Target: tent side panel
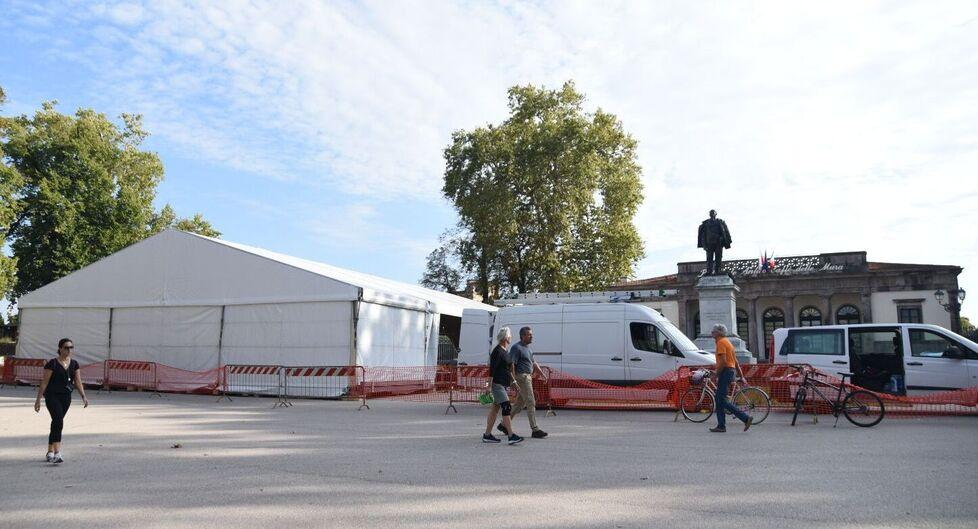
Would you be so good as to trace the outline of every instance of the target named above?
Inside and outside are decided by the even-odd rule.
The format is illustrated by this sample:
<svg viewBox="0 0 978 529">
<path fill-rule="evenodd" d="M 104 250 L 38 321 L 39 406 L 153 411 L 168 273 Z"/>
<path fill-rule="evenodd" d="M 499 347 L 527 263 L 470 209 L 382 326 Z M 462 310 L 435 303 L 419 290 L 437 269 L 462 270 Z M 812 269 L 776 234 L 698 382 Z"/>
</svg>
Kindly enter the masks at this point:
<svg viewBox="0 0 978 529">
<path fill-rule="evenodd" d="M 114 310 L 112 321 L 112 349 L 111 358 L 115 360 L 143 360 L 190 371 L 204 371 L 216 368 L 218 364 L 218 347 L 220 332 L 221 307 L 196 307 L 168 307 L 118 308 Z"/>
<path fill-rule="evenodd" d="M 357 343 L 359 363 L 365 366 L 417 366 L 426 365 L 425 347 L 428 337 L 426 330 L 426 312 L 362 302 L 357 327 Z M 429 326 L 431 321 L 430 313 L 427 317 Z"/>
<path fill-rule="evenodd" d="M 75 344 L 74 358 L 81 366 L 105 360 L 108 354 L 109 326 L 110 310 L 99 308 L 26 308 L 20 310 L 20 321 L 17 356 L 23 358 L 53 358 L 57 353 L 57 343 L 62 338 L 71 338 Z"/>
<path fill-rule="evenodd" d="M 225 310 L 225 318 L 222 354 L 224 364 L 263 364 L 293 366 L 348 365 L 352 341 L 351 330 L 351 301 L 330 302 L 287 303 L 227 306 Z"/>
<path fill-rule="evenodd" d="M 437 365 L 438 359 L 439 338 L 440 318 L 440 314 L 436 313 L 429 314 L 428 323 L 429 327 L 428 331 L 427 348 L 425 365 Z"/>
</svg>

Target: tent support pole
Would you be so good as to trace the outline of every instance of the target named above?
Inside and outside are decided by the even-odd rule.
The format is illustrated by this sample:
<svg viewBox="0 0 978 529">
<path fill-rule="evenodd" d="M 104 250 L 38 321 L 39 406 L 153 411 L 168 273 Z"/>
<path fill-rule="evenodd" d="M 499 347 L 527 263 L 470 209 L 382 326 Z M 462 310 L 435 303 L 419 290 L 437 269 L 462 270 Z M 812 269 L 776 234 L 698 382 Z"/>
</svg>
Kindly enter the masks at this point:
<svg viewBox="0 0 978 529">
<path fill-rule="evenodd" d="M 109 307 L 108 331 L 107 348 L 105 361 L 103 361 L 103 375 L 102 384 L 98 391 L 110 391 L 108 384 L 108 374 L 107 361 L 112 359 L 111 351 L 112 349 L 112 333 L 114 308 Z"/>
<path fill-rule="evenodd" d="M 218 350 L 218 368 L 221 368 L 223 364 L 223 356 L 222 352 L 223 344 L 223 336 L 225 321 L 225 315 L 226 305 L 221 305 L 221 315 L 219 331 Z"/>
<path fill-rule="evenodd" d="M 350 360 L 349 365 L 353 366 L 357 366 L 357 360 L 358 338 L 357 334 L 360 304 L 362 297 L 362 289 L 359 289 L 357 300 L 353 301 L 351 305 L 352 316 L 351 319 L 351 343 Z"/>
</svg>

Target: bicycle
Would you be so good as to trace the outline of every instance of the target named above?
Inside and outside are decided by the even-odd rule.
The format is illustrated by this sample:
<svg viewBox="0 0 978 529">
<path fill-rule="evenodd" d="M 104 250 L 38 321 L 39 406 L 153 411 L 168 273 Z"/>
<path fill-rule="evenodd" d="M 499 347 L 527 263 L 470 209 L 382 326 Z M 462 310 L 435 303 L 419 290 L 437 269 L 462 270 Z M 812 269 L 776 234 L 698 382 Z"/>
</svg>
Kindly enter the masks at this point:
<svg viewBox="0 0 978 529">
<path fill-rule="evenodd" d="M 702 383 L 692 386 L 684 392 L 680 399 L 679 410 L 687 420 L 698 423 L 702 423 L 710 418 L 716 410 L 716 385 L 713 381 L 714 373 L 706 371 L 701 374 Z M 731 386 L 733 395 L 732 403 L 753 418 L 753 425 L 759 424 L 767 418 L 770 412 L 771 404 L 769 395 L 758 387 L 748 386 L 745 381 L 735 380 Z"/>
<path fill-rule="evenodd" d="M 816 394 L 823 400 L 832 404 L 832 412 L 836 419 L 833 427 L 837 426 L 840 413 L 844 415 L 850 422 L 861 427 L 871 427 L 881 422 L 885 414 L 885 408 L 882 400 L 875 394 L 865 390 L 845 391 L 845 379 L 854 375 L 850 373 L 838 372 L 842 379 L 840 385 L 832 384 L 812 377 L 816 371 L 808 366 L 794 366 L 803 376 L 803 380 L 797 391 L 794 402 L 794 413 L 791 424 L 795 425 L 798 414 L 803 408 L 810 391 L 814 400 Z M 834 402 L 820 391 L 819 387 L 837 390 Z M 816 423 L 818 414 L 813 414 Z"/>
</svg>

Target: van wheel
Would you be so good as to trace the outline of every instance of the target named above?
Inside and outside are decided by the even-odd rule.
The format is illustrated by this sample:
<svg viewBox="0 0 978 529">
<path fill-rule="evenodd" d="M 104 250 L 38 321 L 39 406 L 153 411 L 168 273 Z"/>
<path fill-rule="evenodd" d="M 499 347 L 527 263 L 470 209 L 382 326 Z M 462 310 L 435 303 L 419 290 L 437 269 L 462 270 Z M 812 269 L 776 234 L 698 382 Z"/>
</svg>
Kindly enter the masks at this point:
<svg viewBox="0 0 978 529">
<path fill-rule="evenodd" d="M 715 399 L 713 393 L 703 387 L 691 387 L 685 391 L 680 399 L 680 408 L 684 417 L 692 422 L 701 423 L 706 421 L 713 415 L 715 408 Z"/>
</svg>

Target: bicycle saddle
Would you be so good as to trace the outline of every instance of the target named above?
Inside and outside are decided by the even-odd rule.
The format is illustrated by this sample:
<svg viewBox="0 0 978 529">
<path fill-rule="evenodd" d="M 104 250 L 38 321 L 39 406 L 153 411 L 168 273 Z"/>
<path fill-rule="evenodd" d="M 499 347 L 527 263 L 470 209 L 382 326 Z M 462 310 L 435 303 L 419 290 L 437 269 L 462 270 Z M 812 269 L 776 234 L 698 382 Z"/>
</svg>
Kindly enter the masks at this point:
<svg viewBox="0 0 978 529">
<path fill-rule="evenodd" d="M 838 372 L 836 373 L 844 377 L 854 377 L 854 373 L 848 372 Z"/>
</svg>

